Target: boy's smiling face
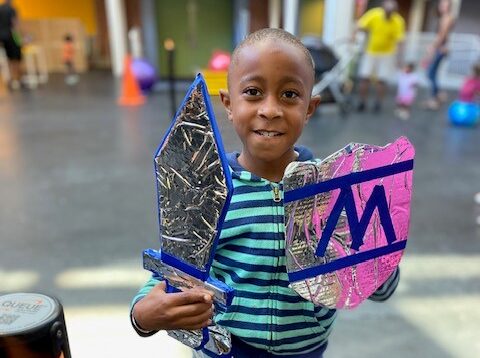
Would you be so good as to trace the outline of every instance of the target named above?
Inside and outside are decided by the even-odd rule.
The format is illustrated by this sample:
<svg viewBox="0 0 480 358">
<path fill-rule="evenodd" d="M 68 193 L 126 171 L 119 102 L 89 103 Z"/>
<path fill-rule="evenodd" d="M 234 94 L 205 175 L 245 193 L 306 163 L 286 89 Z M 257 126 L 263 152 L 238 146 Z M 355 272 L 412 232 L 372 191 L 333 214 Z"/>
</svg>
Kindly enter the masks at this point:
<svg viewBox="0 0 480 358">
<path fill-rule="evenodd" d="M 301 134 L 304 126 L 319 103 L 319 97 L 310 97 L 314 79 L 312 68 L 302 50 L 290 43 L 268 39 L 263 41 L 243 47 L 237 54 L 229 73 L 229 93 L 222 91 L 221 97 L 229 118 L 243 144 L 243 149 L 239 159 L 240 164 L 248 170 L 265 178 L 275 181 L 281 180 L 285 167 L 295 159 L 294 145 Z"/>
</svg>

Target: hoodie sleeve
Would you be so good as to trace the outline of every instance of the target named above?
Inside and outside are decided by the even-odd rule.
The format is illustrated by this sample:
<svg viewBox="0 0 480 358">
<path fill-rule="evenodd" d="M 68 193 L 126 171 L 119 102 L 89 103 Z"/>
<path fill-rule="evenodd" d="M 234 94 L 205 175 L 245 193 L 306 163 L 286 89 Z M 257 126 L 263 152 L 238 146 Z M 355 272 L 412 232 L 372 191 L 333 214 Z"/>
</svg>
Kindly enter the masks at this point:
<svg viewBox="0 0 480 358">
<path fill-rule="evenodd" d="M 387 280 L 387 281 L 378 288 L 369 298 L 369 299 L 373 301 L 380 302 L 387 300 L 395 291 L 398 285 L 400 277 L 400 269 L 398 266 L 397 268 Z"/>
</svg>

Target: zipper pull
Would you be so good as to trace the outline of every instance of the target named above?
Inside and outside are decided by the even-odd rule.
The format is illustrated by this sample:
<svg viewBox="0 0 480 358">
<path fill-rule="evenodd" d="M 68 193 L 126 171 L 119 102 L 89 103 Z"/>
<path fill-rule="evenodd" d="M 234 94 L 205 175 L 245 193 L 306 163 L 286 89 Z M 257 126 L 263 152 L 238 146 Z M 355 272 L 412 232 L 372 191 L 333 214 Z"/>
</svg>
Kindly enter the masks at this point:
<svg viewBox="0 0 480 358">
<path fill-rule="evenodd" d="M 273 198 L 274 202 L 278 203 L 279 202 L 281 201 L 280 191 L 278 187 L 277 186 L 273 186 Z"/>
</svg>

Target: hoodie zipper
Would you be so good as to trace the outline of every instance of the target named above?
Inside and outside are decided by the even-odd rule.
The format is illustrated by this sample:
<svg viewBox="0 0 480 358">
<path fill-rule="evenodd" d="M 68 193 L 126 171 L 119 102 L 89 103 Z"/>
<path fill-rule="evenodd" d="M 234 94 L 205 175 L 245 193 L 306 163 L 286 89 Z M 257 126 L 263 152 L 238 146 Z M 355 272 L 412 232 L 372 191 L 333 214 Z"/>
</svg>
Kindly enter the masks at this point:
<svg viewBox="0 0 480 358">
<path fill-rule="evenodd" d="M 274 214 L 277 218 L 279 214 L 279 206 L 283 204 L 281 204 L 282 200 L 280 188 L 280 184 L 274 183 L 270 183 L 272 190 L 274 205 Z M 273 313 L 276 308 L 272 304 L 270 315 L 271 319 L 270 336 L 270 344 L 269 351 L 272 351 L 271 343 L 273 342 L 275 334 L 273 330 L 273 326 L 275 323 L 275 317 Z M 278 273 L 279 258 L 275 256 L 274 261 L 274 265 L 276 268 L 273 279 L 277 279 Z M 276 235 L 280 234 L 282 229 L 281 226 L 281 222 L 275 221 L 275 227 Z M 279 245 L 277 245 L 277 241 L 273 241 L 275 242 L 275 250 L 281 249 Z M 273 299 L 272 302 L 276 302 Z"/>
<path fill-rule="evenodd" d="M 279 203 L 281 200 L 280 191 L 279 187 L 273 184 L 271 184 L 273 192 L 273 200 L 275 203 Z"/>
</svg>

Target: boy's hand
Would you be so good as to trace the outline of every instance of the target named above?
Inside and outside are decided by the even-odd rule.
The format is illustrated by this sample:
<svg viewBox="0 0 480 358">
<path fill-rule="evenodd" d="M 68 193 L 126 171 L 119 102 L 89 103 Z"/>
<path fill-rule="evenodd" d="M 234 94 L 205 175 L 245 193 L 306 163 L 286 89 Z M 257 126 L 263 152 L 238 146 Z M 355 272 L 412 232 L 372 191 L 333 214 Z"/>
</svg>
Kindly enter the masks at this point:
<svg viewBox="0 0 480 358">
<path fill-rule="evenodd" d="M 206 327 L 212 323 L 213 309 L 213 297 L 212 293 L 202 288 L 195 288 L 176 293 L 165 293 L 166 284 L 163 280 L 151 290 L 149 294 L 135 304 L 133 311 L 133 315 L 137 324 L 143 329 L 148 331 L 159 330 L 170 330 L 179 329 L 194 330 Z"/>
</svg>

